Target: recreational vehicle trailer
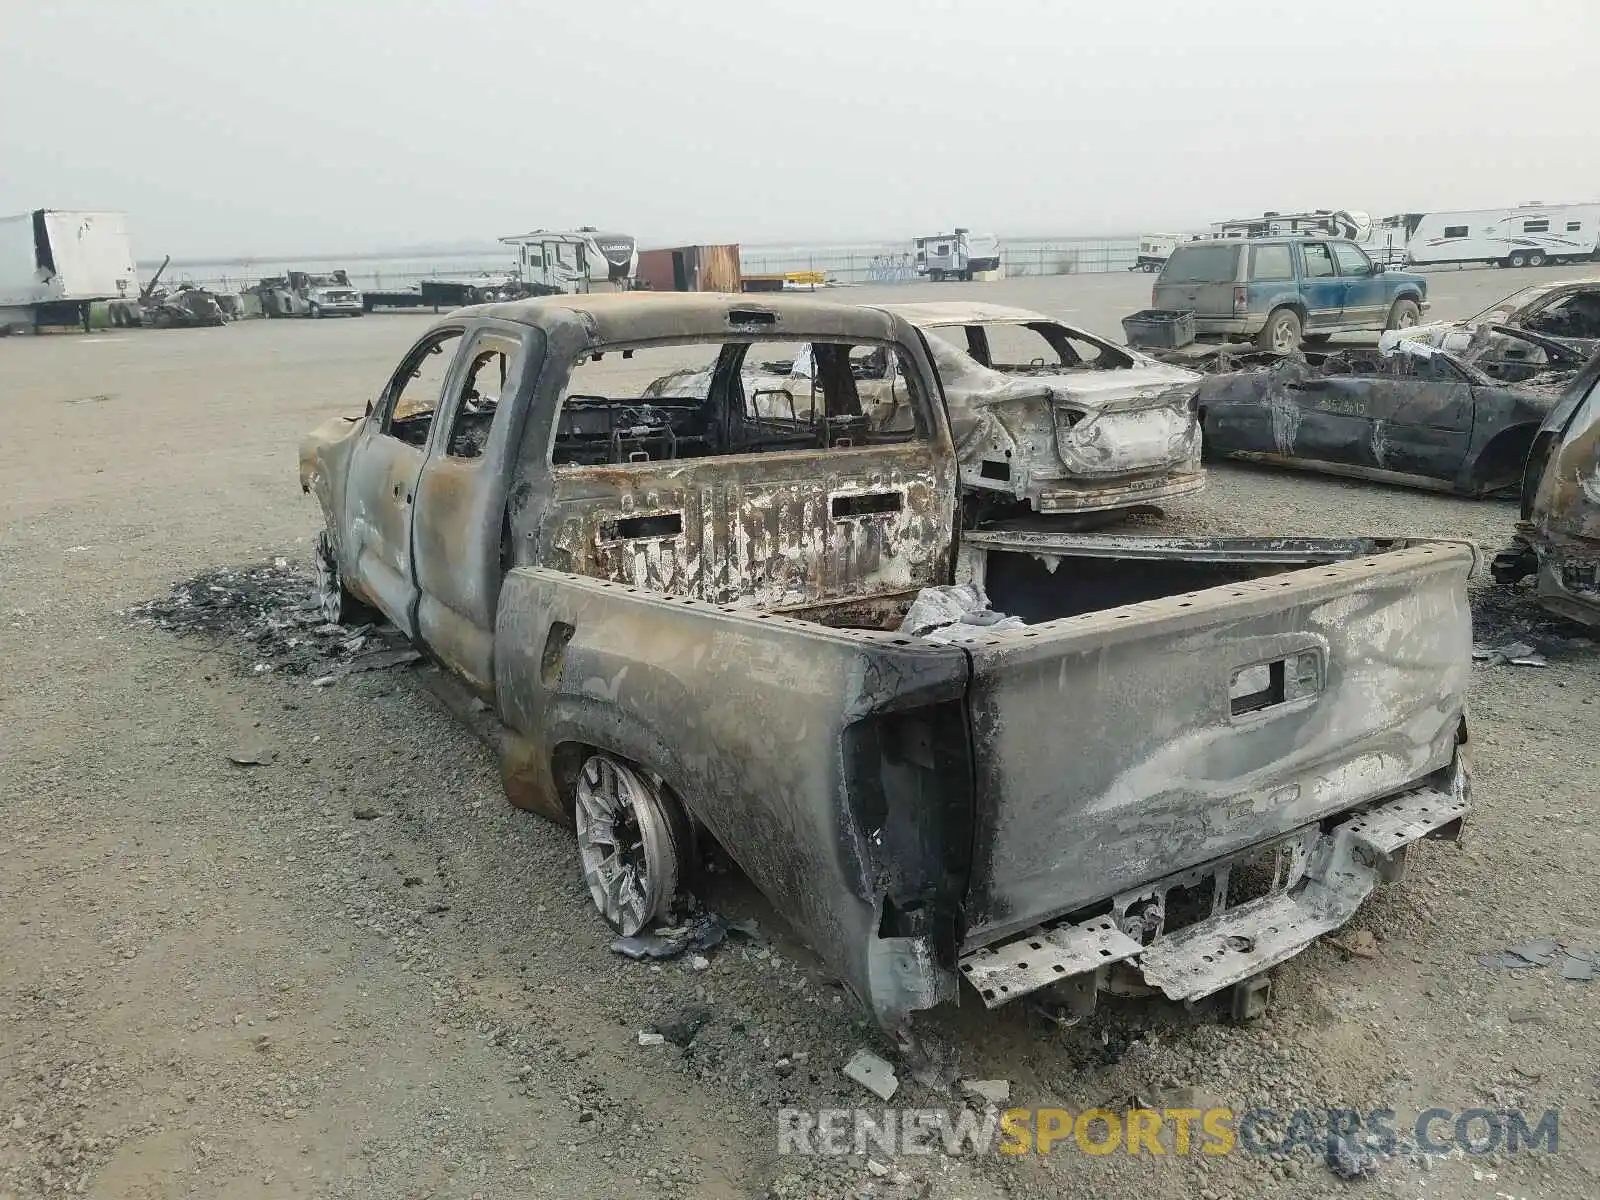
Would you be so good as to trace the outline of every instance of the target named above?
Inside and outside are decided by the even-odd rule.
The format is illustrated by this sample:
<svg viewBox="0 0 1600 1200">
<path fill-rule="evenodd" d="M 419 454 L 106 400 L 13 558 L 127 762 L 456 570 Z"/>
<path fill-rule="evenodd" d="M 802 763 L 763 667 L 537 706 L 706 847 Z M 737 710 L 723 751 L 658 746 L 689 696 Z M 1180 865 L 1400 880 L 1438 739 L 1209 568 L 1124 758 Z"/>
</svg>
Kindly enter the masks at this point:
<svg viewBox="0 0 1600 1200">
<path fill-rule="evenodd" d="M 914 257 L 917 273 L 937 282 L 947 279 L 971 280 L 976 273 L 999 269 L 1000 251 L 998 239 L 991 235 L 974 234 L 968 229 L 959 227 L 950 232 L 913 238 Z"/>
<path fill-rule="evenodd" d="M 1600 203 L 1554 205 L 1527 204 L 1513 208 L 1428 213 L 1419 215 L 1407 245 L 1409 263 L 1418 266 L 1451 263 L 1490 263 L 1507 267 L 1536 267 L 1548 264 L 1595 259 L 1600 242 Z"/>
<path fill-rule="evenodd" d="M 1406 262 L 1407 229 L 1405 216 L 1386 217 L 1375 223 L 1366 212 L 1357 210 L 1319 210 L 1294 213 L 1265 212 L 1259 217 L 1242 218 L 1215 223 L 1210 227 L 1214 238 L 1244 238 L 1303 235 L 1343 237 L 1360 245 L 1372 261 L 1388 266 L 1400 266 Z"/>
<path fill-rule="evenodd" d="M 539 294 L 589 293 L 592 284 L 606 284 L 625 290 L 637 274 L 639 256 L 633 236 L 600 232 L 593 227 L 582 227 L 572 231 L 535 230 L 527 234 L 501 238 L 502 243 L 518 247 L 517 277 Z"/>
<path fill-rule="evenodd" d="M 1212 236 L 1220 238 L 1240 238 L 1288 236 L 1298 233 L 1333 236 L 1361 242 L 1370 228 L 1370 220 L 1366 213 L 1343 210 L 1314 210 L 1296 213 L 1265 212 L 1258 217 L 1232 219 L 1211 224 Z"/>
</svg>

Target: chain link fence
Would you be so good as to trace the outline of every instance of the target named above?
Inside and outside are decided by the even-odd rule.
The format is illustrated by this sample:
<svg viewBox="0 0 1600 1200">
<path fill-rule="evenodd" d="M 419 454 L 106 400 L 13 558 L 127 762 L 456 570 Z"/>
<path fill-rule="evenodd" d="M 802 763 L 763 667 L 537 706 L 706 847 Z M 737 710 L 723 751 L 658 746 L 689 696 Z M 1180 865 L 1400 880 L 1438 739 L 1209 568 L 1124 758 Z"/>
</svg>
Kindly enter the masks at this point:
<svg viewBox="0 0 1600 1200">
<path fill-rule="evenodd" d="M 353 287 L 363 291 L 401 291 L 425 279 L 463 281 L 504 279 L 516 266 L 511 256 L 491 252 L 459 258 L 240 260 L 172 265 L 163 276 L 164 283 L 191 283 L 221 293 L 235 293 L 292 269 L 324 274 L 344 268 Z M 881 284 L 918 281 L 912 250 L 903 242 L 872 245 L 799 247 L 747 247 L 741 251 L 741 270 L 748 275 L 821 272 L 835 282 L 846 284 Z M 1131 268 L 1137 256 L 1138 238 L 1128 237 L 1089 238 L 1001 239 L 1002 269 L 1011 277 L 1116 271 Z M 147 280 L 158 263 L 140 263 L 140 275 Z"/>
<path fill-rule="evenodd" d="M 741 269 L 748 275 L 821 272 L 838 283 L 869 284 L 912 282 L 919 279 L 912 253 L 895 244 L 878 247 L 800 248 L 778 250 L 750 247 L 741 251 Z M 1097 238 L 1002 239 L 1000 245 L 1002 266 L 1007 276 L 1054 275 L 1128 270 L 1137 258 L 1137 236 Z"/>
</svg>

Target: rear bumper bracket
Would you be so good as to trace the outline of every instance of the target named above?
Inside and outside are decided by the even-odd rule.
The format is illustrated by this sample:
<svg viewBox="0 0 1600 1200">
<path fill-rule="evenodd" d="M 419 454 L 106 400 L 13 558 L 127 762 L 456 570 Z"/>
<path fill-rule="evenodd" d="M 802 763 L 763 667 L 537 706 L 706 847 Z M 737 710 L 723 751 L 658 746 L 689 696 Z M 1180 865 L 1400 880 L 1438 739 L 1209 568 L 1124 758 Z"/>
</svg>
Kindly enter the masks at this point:
<svg viewBox="0 0 1600 1200">
<path fill-rule="evenodd" d="M 1310 850 L 1303 874 L 1291 881 L 1291 886 L 1190 924 L 1143 945 L 1120 930 L 1109 914 L 1075 924 L 1042 925 L 996 946 L 978 949 L 961 958 L 960 969 L 990 1008 L 1078 974 L 1125 961 L 1138 970 L 1145 982 L 1175 1001 L 1196 1001 L 1255 976 L 1305 949 L 1314 940 L 1346 924 L 1379 883 L 1398 877 L 1406 846 L 1426 836 L 1454 837 L 1470 806 L 1464 782 L 1447 792 L 1428 787 L 1410 790 L 1352 816 L 1323 833 L 1313 825 L 1288 836 L 1304 839 Z"/>
</svg>

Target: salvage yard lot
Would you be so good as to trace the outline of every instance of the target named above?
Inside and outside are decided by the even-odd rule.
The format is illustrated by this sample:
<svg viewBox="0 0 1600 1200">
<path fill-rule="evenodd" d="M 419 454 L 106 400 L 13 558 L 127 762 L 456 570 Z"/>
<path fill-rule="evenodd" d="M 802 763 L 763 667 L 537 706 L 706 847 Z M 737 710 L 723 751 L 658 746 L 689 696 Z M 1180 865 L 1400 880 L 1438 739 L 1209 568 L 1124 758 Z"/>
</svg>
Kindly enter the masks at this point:
<svg viewBox="0 0 1600 1200">
<path fill-rule="evenodd" d="M 777 1110 L 875 1105 L 838 1070 L 859 1046 L 891 1050 L 749 889 L 719 877 L 710 898 L 731 915 L 756 917 L 761 935 L 724 944 L 701 972 L 682 959 L 653 967 L 617 958 L 577 876 L 570 834 L 505 806 L 492 756 L 404 671 L 351 676 L 328 688 L 252 670 L 247 646 L 176 638 L 117 615 L 203 569 L 283 558 L 308 562 L 318 514 L 296 485 L 298 437 L 329 415 L 358 412 L 429 319 L 396 314 L 342 322 L 255 321 L 217 329 L 0 340 L 0 399 L 7 433 L 0 461 L 0 731 L 0 1196 L 844 1196 L 1225 1196 L 1346 1194 L 1318 1157 L 1088 1157 L 1066 1142 L 1051 1157 L 899 1158 L 910 1183 L 869 1172 L 863 1162 L 777 1155 Z M 1372 958 L 1322 944 L 1278 971 L 1270 1016 L 1237 1028 L 1151 1001 L 1115 1002 L 1064 1031 L 1016 1006 L 990 1013 L 972 1002 L 929 1023 L 963 1077 L 1010 1080 L 1013 1105 L 1273 1108 L 1279 1133 L 1293 1108 L 1396 1109 L 1559 1108 L 1559 1153 L 1390 1160 L 1361 1190 L 1396 1197 L 1582 1196 L 1600 1193 L 1599 984 L 1561 980 L 1558 969 L 1492 970 L 1479 959 L 1545 934 L 1571 947 L 1600 946 L 1594 780 L 1600 777 L 1600 654 L 1571 648 L 1552 652 L 1548 669 L 1476 664 L 1470 703 L 1478 804 L 1462 847 L 1425 843 L 1402 884 L 1378 895 L 1355 923 L 1377 937 Z M 1509 535 L 1516 507 L 1294 473 L 1216 465 L 1205 494 L 1173 505 L 1160 528 L 1197 532 L 1465 536 L 1491 554 Z M 1149 276 L 1107 275 L 839 291 L 831 299 L 977 298 L 1034 309 L 1120 339 L 1119 317 L 1149 303 Z M 1523 284 L 1588 270 L 1430 273 L 1431 320 L 1464 317 Z M 637 1032 L 699 1004 L 707 1024 L 687 1048 L 638 1045 Z M 960 1103 L 903 1073 L 897 1103 L 925 1109 Z M 228 755 L 243 747 L 270 762 L 241 768 Z"/>
</svg>

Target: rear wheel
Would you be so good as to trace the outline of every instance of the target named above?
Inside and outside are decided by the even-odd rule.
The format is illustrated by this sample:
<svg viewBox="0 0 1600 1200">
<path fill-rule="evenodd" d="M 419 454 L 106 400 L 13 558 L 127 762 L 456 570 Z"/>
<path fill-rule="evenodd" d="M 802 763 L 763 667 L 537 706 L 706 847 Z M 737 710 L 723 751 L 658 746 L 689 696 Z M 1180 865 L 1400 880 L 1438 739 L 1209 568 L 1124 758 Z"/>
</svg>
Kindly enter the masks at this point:
<svg viewBox="0 0 1600 1200">
<path fill-rule="evenodd" d="M 1522 251 L 1517 251 L 1508 256 L 1506 260 L 1508 266 L 1515 268 L 1521 268 L 1528 265 L 1528 257 L 1526 253 Z"/>
<path fill-rule="evenodd" d="M 1546 261 L 1546 257 L 1541 251 L 1533 251 L 1528 254 L 1527 265 L 1531 268 L 1536 268 L 1545 265 Z"/>
<path fill-rule="evenodd" d="M 1420 309 L 1417 303 L 1411 299 L 1403 298 L 1395 301 L 1388 315 L 1384 328 L 1390 330 L 1411 328 L 1417 325 L 1420 319 Z"/>
<path fill-rule="evenodd" d="M 610 926 L 622 936 L 634 936 L 668 911 L 687 859 L 687 822 L 673 799 L 636 767 L 608 754 L 595 752 L 584 761 L 577 780 L 574 818 L 582 874 L 595 906 Z"/>
<path fill-rule="evenodd" d="M 1303 327 L 1299 314 L 1294 309 L 1280 308 L 1270 314 L 1265 326 L 1256 337 L 1255 344 L 1260 348 L 1283 354 L 1293 353 L 1299 348 Z"/>
</svg>

